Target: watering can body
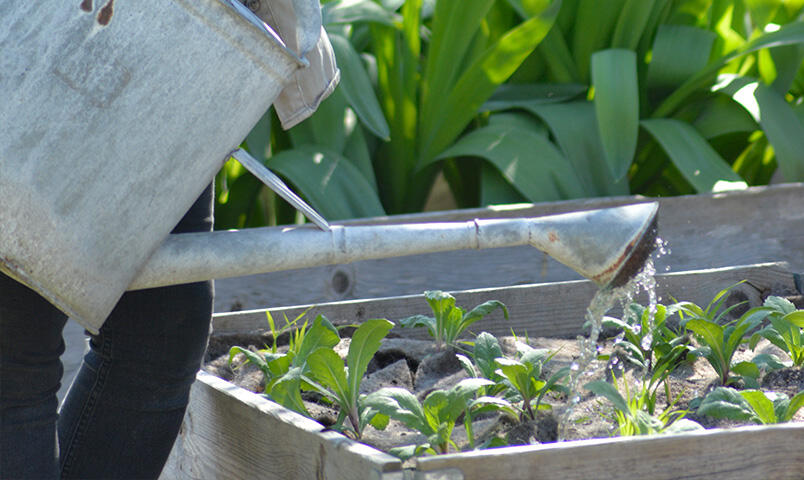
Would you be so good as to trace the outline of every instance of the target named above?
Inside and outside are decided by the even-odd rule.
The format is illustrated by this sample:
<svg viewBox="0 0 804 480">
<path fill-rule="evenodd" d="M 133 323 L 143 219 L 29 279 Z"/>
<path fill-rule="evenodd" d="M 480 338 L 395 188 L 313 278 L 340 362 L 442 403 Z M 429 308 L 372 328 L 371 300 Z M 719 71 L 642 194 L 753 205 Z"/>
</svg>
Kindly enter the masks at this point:
<svg viewBox="0 0 804 480">
<path fill-rule="evenodd" d="M 224 0 L 140 0 L 133 2 L 105 0 L 102 5 L 88 0 L 81 2 L 0 2 L 0 99 L 0 270 L 31 287 L 91 331 L 96 331 L 143 265 L 281 91 L 288 79 L 305 63 L 258 22 L 250 21 Z"/>
</svg>

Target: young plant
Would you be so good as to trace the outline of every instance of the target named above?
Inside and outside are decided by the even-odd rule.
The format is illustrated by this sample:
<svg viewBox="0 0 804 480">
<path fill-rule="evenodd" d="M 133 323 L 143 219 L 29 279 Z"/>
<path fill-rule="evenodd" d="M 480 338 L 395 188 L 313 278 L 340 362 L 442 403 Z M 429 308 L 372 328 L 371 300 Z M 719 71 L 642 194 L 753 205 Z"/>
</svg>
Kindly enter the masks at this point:
<svg viewBox="0 0 804 480">
<path fill-rule="evenodd" d="M 520 413 L 520 419 L 535 419 L 535 410 L 552 408 L 549 404 L 543 404 L 542 399 L 548 391 L 560 391 L 565 392 L 566 388 L 558 383 L 571 372 L 569 367 L 562 368 L 546 380 L 541 379 L 542 367 L 556 354 L 544 349 L 534 349 L 524 344 L 518 344 L 519 355 L 517 360 L 501 357 L 495 359 L 497 367 L 496 374 L 503 377 L 502 383 L 518 395 L 522 402 Z"/>
<path fill-rule="evenodd" d="M 406 389 L 395 387 L 386 387 L 363 397 L 363 404 L 367 407 L 383 416 L 399 421 L 409 428 L 426 436 L 427 442 L 416 445 L 411 445 L 392 449 L 388 452 L 404 459 L 423 454 L 446 454 L 450 449 L 459 450 L 451 436 L 457 422 L 463 414 L 468 436 L 472 440 L 470 409 L 476 409 L 482 406 L 498 407 L 503 409 L 510 408 L 500 399 L 489 397 L 475 398 L 479 390 L 493 383 L 489 380 L 478 378 L 469 378 L 463 380 L 448 390 L 436 390 L 428 394 L 422 402 Z"/>
<path fill-rule="evenodd" d="M 759 325 L 772 309 L 764 306 L 757 307 L 750 309 L 739 318 L 721 325 L 722 321 L 727 314 L 745 302 L 741 302 L 720 311 L 727 294 L 736 284 L 719 292 L 705 309 L 689 302 L 680 303 L 680 314 L 682 318 L 682 325 L 695 334 L 696 338 L 703 346 L 692 351 L 694 355 L 706 358 L 718 375 L 721 386 L 725 386 L 740 379 L 751 385 L 755 384 L 756 378 L 759 373 L 757 366 L 750 362 L 740 362 L 732 365 L 732 359 L 740 344 L 744 342 L 746 334 Z"/>
<path fill-rule="evenodd" d="M 458 353 L 456 356 L 469 377 L 485 378 L 495 383 L 484 388 L 485 395 L 495 395 L 508 388 L 502 383 L 503 377 L 497 373 L 498 366 L 495 360 L 504 356 L 497 338 L 487 332 L 481 332 L 475 339 L 471 353 L 471 359 L 465 355 Z"/>
<path fill-rule="evenodd" d="M 609 400 L 614 407 L 613 419 L 618 425 L 617 433 L 621 436 L 627 436 L 682 432 L 703 429 L 700 424 L 685 418 L 687 411 L 674 408 L 680 395 L 672 401 L 666 379 L 669 372 L 663 371 L 653 375 L 649 381 L 640 382 L 640 388 L 632 392 L 627 381 L 622 380 L 622 388 L 616 377 L 613 377 L 613 384 L 601 380 L 588 383 L 583 387 Z M 662 383 L 665 387 L 665 392 L 669 403 L 665 409 L 656 413 L 656 399 L 658 388 Z"/>
<path fill-rule="evenodd" d="M 790 421 L 797 411 L 804 406 L 804 391 L 800 392 L 791 399 L 783 393 L 765 392 L 758 390 L 747 390 L 739 391 L 724 387 L 719 387 L 705 396 L 698 409 L 698 414 L 711 416 L 717 418 L 752 422 L 758 424 L 774 424 Z"/>
<path fill-rule="evenodd" d="M 651 323 L 651 313 L 649 309 L 633 302 L 622 319 L 604 317 L 603 325 L 607 327 L 614 327 L 622 330 L 622 336 L 616 340 L 614 346 L 624 352 L 626 360 L 650 372 L 664 364 L 673 367 L 686 359 L 688 353 L 693 350 L 687 335 L 683 335 L 667 326 L 666 320 L 680 308 L 676 305 L 665 306 L 660 304 L 656 304 L 656 310 Z"/>
<path fill-rule="evenodd" d="M 332 348 L 320 348 L 310 353 L 307 359 L 308 373 L 301 373 L 300 378 L 328 399 L 339 406 L 339 415 L 335 428 L 340 430 L 345 419 L 348 418 L 353 432 L 359 439 L 364 427 L 370 422 L 376 413 L 362 404 L 359 392 L 360 383 L 369 363 L 381 345 L 381 341 L 393 326 L 393 323 L 385 319 L 372 319 L 363 323 L 355 330 L 350 343 L 345 364 Z"/>
<path fill-rule="evenodd" d="M 793 364 L 797 367 L 804 365 L 804 316 L 804 310 L 797 310 L 791 302 L 783 298 L 775 296 L 768 296 L 763 305 L 771 309 L 768 315 L 771 324 L 751 336 L 750 345 L 753 351 L 759 339 L 762 336 L 787 353 Z"/>
<path fill-rule="evenodd" d="M 451 295 L 441 291 L 425 291 L 424 296 L 435 316 L 416 315 L 400 320 L 399 323 L 404 327 L 426 327 L 431 336 L 435 339 L 438 348 L 442 349 L 448 346 L 457 346 L 457 338 L 471 325 L 496 309 L 501 307 L 505 319 L 509 319 L 509 314 L 505 305 L 498 301 L 492 300 L 479 305 L 467 313 L 462 308 L 455 306 L 455 298 Z"/>
<path fill-rule="evenodd" d="M 269 325 L 274 338 L 272 346 L 255 352 L 244 347 L 234 346 L 230 349 L 229 358 L 230 366 L 236 354 L 244 354 L 246 363 L 251 363 L 259 367 L 265 378 L 264 394 L 270 399 L 285 407 L 309 416 L 301 397 L 301 375 L 308 370 L 306 359 L 311 352 L 320 348 L 331 348 L 338 344 L 340 340 L 337 330 L 323 315 L 318 315 L 309 329 L 307 320 L 300 327 L 295 328 L 302 315 L 290 322 L 285 318 L 286 325 L 278 331 L 269 313 Z M 287 353 L 279 353 L 276 341 L 278 334 L 290 328 L 296 329 L 291 331 Z"/>
</svg>

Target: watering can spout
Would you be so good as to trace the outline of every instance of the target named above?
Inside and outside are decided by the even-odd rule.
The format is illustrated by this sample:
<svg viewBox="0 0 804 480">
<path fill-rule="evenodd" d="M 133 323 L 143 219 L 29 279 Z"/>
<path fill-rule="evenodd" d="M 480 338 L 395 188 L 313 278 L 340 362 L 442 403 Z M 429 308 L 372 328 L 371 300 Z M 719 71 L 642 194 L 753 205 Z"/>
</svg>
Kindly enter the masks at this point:
<svg viewBox="0 0 804 480">
<path fill-rule="evenodd" d="M 140 289 L 197 281 L 326 265 L 349 263 L 353 261 L 466 249 L 476 249 L 531 245 L 541 250 L 603 287 L 622 285 L 641 268 L 655 246 L 657 202 L 533 218 L 493 219 L 477 219 L 473 221 L 372 226 L 333 226 L 325 231 L 308 226 L 259 228 L 237 231 L 225 231 L 171 235 L 155 253 L 129 288 Z"/>
</svg>

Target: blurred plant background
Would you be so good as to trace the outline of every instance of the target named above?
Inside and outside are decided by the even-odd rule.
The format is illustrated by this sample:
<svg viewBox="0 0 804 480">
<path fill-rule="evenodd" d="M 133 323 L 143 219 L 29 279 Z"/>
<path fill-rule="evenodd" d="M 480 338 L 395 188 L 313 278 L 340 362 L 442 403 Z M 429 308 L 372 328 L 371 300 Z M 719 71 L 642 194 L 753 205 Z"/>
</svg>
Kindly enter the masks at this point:
<svg viewBox="0 0 804 480">
<path fill-rule="evenodd" d="M 246 138 L 243 146 L 289 183 L 329 220 L 422 211 L 438 178 L 446 180 L 453 205 L 462 208 L 514 202 L 537 202 L 576 198 L 634 194 L 665 196 L 731 189 L 777 181 L 804 181 L 804 0 L 323 0 L 323 15 L 342 74 L 340 86 L 310 119 L 284 132 L 271 109 Z M 228 162 L 217 178 L 216 229 L 295 223 L 300 217 L 235 162 Z"/>
</svg>

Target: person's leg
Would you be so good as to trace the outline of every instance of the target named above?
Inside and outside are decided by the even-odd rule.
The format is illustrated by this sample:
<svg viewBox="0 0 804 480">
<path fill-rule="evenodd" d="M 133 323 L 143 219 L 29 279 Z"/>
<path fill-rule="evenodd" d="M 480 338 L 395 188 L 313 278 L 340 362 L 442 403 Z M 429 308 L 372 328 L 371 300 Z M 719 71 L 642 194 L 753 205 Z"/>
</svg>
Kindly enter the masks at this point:
<svg viewBox="0 0 804 480">
<path fill-rule="evenodd" d="M 57 396 L 63 372 L 60 356 L 64 350 L 62 331 L 67 317 L 34 291 L 0 273 L 0 479 L 58 479 L 57 412 L 58 403 Z"/>
<path fill-rule="evenodd" d="M 61 450 L 62 478 L 156 478 L 160 473 L 178 433 L 188 400 L 189 390 L 202 361 L 209 334 L 213 295 L 212 281 L 125 293 L 99 333 L 90 339 L 90 348 L 62 406 L 58 431 Z M 208 231 L 212 228 L 211 209 L 213 192 L 208 188 L 173 232 Z"/>
</svg>

